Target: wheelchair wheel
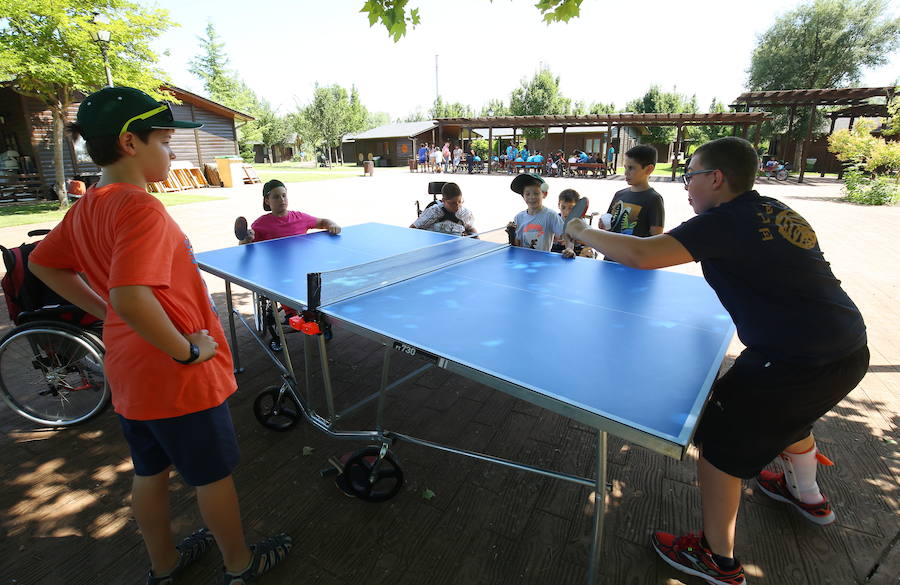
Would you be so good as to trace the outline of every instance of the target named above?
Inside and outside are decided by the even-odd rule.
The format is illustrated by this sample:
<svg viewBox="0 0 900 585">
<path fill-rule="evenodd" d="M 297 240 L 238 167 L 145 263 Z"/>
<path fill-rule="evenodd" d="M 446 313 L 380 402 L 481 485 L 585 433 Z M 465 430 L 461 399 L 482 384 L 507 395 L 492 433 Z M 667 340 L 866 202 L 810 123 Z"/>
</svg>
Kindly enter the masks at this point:
<svg viewBox="0 0 900 585">
<path fill-rule="evenodd" d="M 28 420 L 47 426 L 70 426 L 84 422 L 102 411 L 109 404 L 110 394 L 103 370 L 104 347 L 101 340 L 94 333 L 66 323 L 47 321 L 35 321 L 13 329 L 0 342 L 0 395 L 11 409 Z"/>
</svg>

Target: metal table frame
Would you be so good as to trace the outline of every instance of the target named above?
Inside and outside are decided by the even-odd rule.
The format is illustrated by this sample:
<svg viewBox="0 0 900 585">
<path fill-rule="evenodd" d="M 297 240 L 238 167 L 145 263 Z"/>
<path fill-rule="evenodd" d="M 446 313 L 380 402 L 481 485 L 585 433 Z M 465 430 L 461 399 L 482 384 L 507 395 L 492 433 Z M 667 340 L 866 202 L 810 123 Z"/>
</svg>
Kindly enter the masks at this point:
<svg viewBox="0 0 900 585">
<path fill-rule="evenodd" d="M 236 373 L 242 372 L 236 334 L 235 317 L 242 323 L 279 370 L 283 381 L 276 402 L 286 396 L 290 398 L 304 418 L 319 430 L 336 439 L 367 440 L 381 444 L 381 457 L 395 442 L 403 441 L 578 484 L 592 489 L 595 501 L 587 581 L 591 585 L 597 582 L 604 521 L 606 509 L 608 433 L 676 459 L 682 459 L 687 447 L 611 419 L 603 419 L 565 402 L 537 394 L 532 390 L 436 355 L 347 321 L 328 316 L 350 332 L 383 344 L 383 361 L 379 390 L 340 412 L 336 412 L 326 341 L 323 335 L 303 335 L 305 394 L 300 391 L 286 342 L 283 324 L 277 322 L 277 329 L 284 351 L 284 363 L 275 355 L 258 333 L 233 306 L 231 286 L 233 282 L 255 293 L 287 306 L 297 306 L 296 301 L 257 287 L 252 283 L 200 264 L 202 269 L 225 280 L 231 347 Z M 595 461 L 595 475 L 593 479 L 533 466 L 477 452 L 460 449 L 384 429 L 383 420 L 385 395 L 420 376 L 433 367 L 439 367 L 582 423 L 596 430 Z M 341 431 L 335 427 L 342 417 L 377 399 L 376 428 L 366 431 Z M 318 347 L 323 381 L 326 417 L 316 411 L 312 399 L 310 371 L 313 336 Z M 391 357 L 394 351 L 425 358 L 426 364 L 390 383 Z M 325 313 L 307 309 L 305 315 L 322 323 Z M 723 356 L 728 344 L 727 339 L 719 352 Z M 315 283 L 310 281 L 311 290 Z"/>
</svg>

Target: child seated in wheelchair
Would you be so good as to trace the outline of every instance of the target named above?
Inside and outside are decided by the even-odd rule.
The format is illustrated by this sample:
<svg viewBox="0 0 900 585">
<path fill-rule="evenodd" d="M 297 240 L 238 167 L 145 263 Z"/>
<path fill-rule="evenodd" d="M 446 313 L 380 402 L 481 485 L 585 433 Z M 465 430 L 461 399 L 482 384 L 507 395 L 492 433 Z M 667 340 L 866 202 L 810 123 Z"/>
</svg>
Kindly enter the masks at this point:
<svg viewBox="0 0 900 585">
<path fill-rule="evenodd" d="M 270 212 L 257 218 L 249 229 L 245 217 L 238 217 L 235 223 L 235 235 L 241 244 L 246 244 L 279 238 L 306 234 L 311 229 L 323 229 L 334 235 L 340 234 L 341 227 L 331 220 L 324 218 L 317 218 L 302 212 L 289 210 L 286 186 L 275 178 L 263 184 L 263 210 Z M 294 308 L 284 307 L 280 312 L 270 300 L 261 297 L 257 300 L 260 305 L 257 316 L 263 320 L 264 326 L 271 336 L 270 349 L 278 353 L 283 349 L 275 329 L 277 312 L 282 321 L 298 313 Z"/>
<path fill-rule="evenodd" d="M 566 220 L 577 202 L 581 197 L 579 193 L 572 189 L 565 189 L 560 192 L 558 200 L 559 214 L 562 219 Z M 580 241 L 575 240 L 573 248 L 575 255 L 588 258 L 596 258 L 596 252 L 589 246 Z M 563 253 L 568 246 L 562 237 L 555 237 L 550 252 Z"/>
<path fill-rule="evenodd" d="M 460 188 L 456 183 L 448 182 L 441 187 L 441 202 L 433 202 L 429 204 L 409 227 L 413 228 L 433 231 L 460 236 L 468 236 L 478 233 L 474 225 L 474 215 L 470 210 L 462 206 L 464 201 Z"/>
</svg>

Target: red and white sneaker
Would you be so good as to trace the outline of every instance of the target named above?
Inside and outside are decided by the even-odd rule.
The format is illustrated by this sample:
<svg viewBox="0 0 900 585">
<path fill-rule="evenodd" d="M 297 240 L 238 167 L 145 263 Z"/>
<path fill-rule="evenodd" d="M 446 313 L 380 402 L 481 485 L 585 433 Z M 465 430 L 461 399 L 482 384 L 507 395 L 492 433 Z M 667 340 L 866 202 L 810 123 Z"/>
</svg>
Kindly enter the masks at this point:
<svg viewBox="0 0 900 585">
<path fill-rule="evenodd" d="M 762 470 L 756 479 L 757 485 L 763 493 L 774 500 L 790 504 L 808 520 L 819 525 L 827 525 L 833 523 L 836 517 L 827 498 L 823 495 L 822 502 L 815 504 L 806 504 L 795 498 L 788 489 L 783 472 L 775 472 L 767 470 Z"/>
<path fill-rule="evenodd" d="M 651 544 L 661 558 L 678 571 L 701 578 L 713 585 L 746 585 L 743 568 L 738 560 L 732 569 L 724 569 L 718 566 L 712 555 L 712 551 L 702 545 L 700 535 L 690 534 L 680 536 L 658 531 L 651 536 Z"/>
</svg>

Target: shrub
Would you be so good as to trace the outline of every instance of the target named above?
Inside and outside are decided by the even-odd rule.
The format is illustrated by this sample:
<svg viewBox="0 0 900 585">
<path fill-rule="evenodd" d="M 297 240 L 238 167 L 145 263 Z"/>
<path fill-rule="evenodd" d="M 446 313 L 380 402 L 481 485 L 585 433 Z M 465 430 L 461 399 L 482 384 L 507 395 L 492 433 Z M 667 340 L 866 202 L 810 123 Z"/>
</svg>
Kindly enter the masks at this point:
<svg viewBox="0 0 900 585">
<path fill-rule="evenodd" d="M 844 173 L 845 192 L 849 201 L 864 205 L 890 205 L 900 200 L 900 185 L 886 177 L 869 178 L 861 171 L 854 168 Z"/>
</svg>

